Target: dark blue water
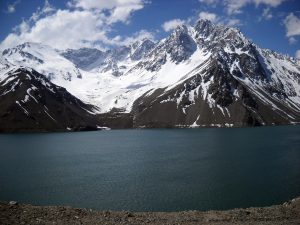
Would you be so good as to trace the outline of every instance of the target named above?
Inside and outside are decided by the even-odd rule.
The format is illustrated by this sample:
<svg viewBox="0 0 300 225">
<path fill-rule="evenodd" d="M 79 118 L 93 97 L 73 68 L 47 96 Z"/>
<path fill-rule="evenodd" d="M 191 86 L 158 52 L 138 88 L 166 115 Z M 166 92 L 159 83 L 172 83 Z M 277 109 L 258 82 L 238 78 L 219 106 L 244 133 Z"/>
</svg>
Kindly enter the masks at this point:
<svg viewBox="0 0 300 225">
<path fill-rule="evenodd" d="M 146 211 L 172 211 L 196 209 L 201 210 L 270 205 L 282 202 L 300 195 L 300 126 L 244 128 L 225 129 L 221 128 L 187 129 L 120 130 L 109 131 L 69 133 L 33 134 L 18 134 L 0 135 L 0 200 L 14 200 L 33 204 L 46 205 L 67 205 L 100 209 Z"/>
</svg>

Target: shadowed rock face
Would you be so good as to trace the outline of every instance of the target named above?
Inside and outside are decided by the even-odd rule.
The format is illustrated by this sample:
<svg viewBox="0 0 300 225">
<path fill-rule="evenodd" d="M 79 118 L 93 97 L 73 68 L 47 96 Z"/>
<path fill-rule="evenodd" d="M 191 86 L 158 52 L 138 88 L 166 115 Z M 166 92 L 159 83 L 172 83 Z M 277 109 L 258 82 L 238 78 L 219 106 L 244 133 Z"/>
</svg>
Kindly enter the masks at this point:
<svg viewBox="0 0 300 225">
<path fill-rule="evenodd" d="M 151 48 L 144 57 L 142 61 L 137 65 L 137 68 L 143 68 L 148 71 L 157 71 L 161 69 L 161 66 L 165 64 L 167 60 L 167 57 L 170 57 L 171 61 L 177 64 L 181 63 L 190 58 L 190 57 L 197 49 L 197 45 L 194 39 L 190 35 L 187 27 L 183 25 L 184 26 L 179 26 L 173 31 L 169 37 L 162 41 L 156 44 L 156 46 Z"/>
<path fill-rule="evenodd" d="M 130 54 L 131 59 L 135 60 L 139 60 L 141 59 L 150 51 L 155 47 L 155 43 L 148 39 L 143 39 L 145 40 L 135 42 L 131 45 L 132 51 L 131 56 Z"/>
<path fill-rule="evenodd" d="M 258 90 L 251 89 L 241 81 L 226 68 L 219 64 L 217 60 L 213 59 L 211 64 L 203 71 L 188 79 L 169 90 L 165 89 L 158 90 L 149 95 L 145 95 L 136 100 L 133 107 L 134 123 L 134 127 L 200 127 L 211 126 L 230 127 L 287 124 L 300 121 L 300 112 L 286 103 L 285 99 L 287 99 L 284 93 L 284 89 L 274 90 L 269 87 L 270 83 L 266 82 L 266 89 Z M 267 80 L 267 79 L 262 67 L 257 66 L 257 79 Z M 278 92 L 283 101 L 280 101 L 275 97 Z M 274 110 L 276 108 L 281 110 Z"/>
<path fill-rule="evenodd" d="M 91 112 L 94 108 L 93 106 L 87 105 L 67 92 L 65 88 L 60 87 L 53 84 L 42 75 L 33 70 L 31 71 L 24 68 L 19 68 L 21 69 L 13 70 L 7 74 L 7 78 L 0 83 L 0 131 L 12 132 L 15 131 L 57 131 L 80 130 L 88 129 L 91 130 L 96 130 L 97 121 L 95 117 Z"/>
<path fill-rule="evenodd" d="M 179 26 L 171 35 L 164 44 L 166 53 L 170 55 L 172 61 L 179 63 L 187 59 L 196 51 L 197 47 L 196 43 L 195 42 L 188 33 L 187 27 L 185 26 Z"/>
<path fill-rule="evenodd" d="M 71 49 L 67 50 L 61 53 L 64 57 L 68 59 L 72 62 L 79 68 L 83 69 L 87 69 L 91 66 L 90 65 L 102 59 L 103 61 L 106 54 L 103 52 L 97 49 L 89 48 L 82 48 L 80 49 L 75 50 Z"/>
<path fill-rule="evenodd" d="M 155 43 L 150 40 L 145 38 L 144 40 L 137 41 L 132 44 L 128 46 L 119 46 L 111 50 L 103 51 L 96 49 L 92 48 L 70 49 L 61 52 L 60 54 L 75 64 L 79 68 L 86 70 L 100 69 L 101 72 L 113 71 L 114 75 L 117 76 L 123 75 L 118 65 L 119 62 L 129 58 L 135 61 L 141 60 L 148 53 L 155 47 Z"/>
<path fill-rule="evenodd" d="M 211 22 L 202 20 L 198 22 L 195 28 L 196 33 L 195 38 L 198 46 L 211 54 L 210 58 L 198 66 L 200 68 L 197 73 L 189 78 L 181 81 L 177 85 L 145 94 L 135 101 L 132 112 L 135 116 L 134 127 L 174 127 L 231 126 L 252 126 L 296 123 L 300 122 L 300 104 L 299 97 L 300 93 L 296 91 L 300 83 L 299 62 L 267 50 L 262 50 L 246 39 L 237 29 L 215 26 Z M 285 61 L 290 66 L 284 67 L 281 60 Z M 178 31 L 173 32 L 174 36 Z M 280 67 L 279 71 L 275 70 Z"/>
</svg>

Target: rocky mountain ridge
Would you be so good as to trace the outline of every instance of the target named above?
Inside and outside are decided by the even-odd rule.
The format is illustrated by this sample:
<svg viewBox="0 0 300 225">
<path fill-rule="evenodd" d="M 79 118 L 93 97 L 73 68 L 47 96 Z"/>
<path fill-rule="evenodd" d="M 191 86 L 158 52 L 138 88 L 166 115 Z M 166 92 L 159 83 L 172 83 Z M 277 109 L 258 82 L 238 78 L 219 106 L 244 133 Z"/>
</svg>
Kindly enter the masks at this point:
<svg viewBox="0 0 300 225">
<path fill-rule="evenodd" d="M 21 67 L 8 71 L 6 78 L 0 81 L 0 105 L 1 109 L 0 114 L 0 132 L 39 131 L 63 131 L 67 130 L 71 131 L 84 130 L 95 130 L 100 128 L 97 124 L 97 119 L 92 112 L 95 107 L 84 103 L 66 91 L 66 89 L 53 84 L 44 76 L 33 70 Z"/>
<path fill-rule="evenodd" d="M 210 126 L 227 127 L 284 124 L 295 124 L 300 122 L 300 61 L 290 57 L 282 55 L 270 50 L 260 48 L 249 40 L 237 29 L 224 26 L 216 25 L 207 20 L 201 20 L 193 27 L 183 25 L 178 27 L 166 38 L 156 43 L 146 39 L 134 43 L 128 46 L 121 46 L 112 50 L 102 51 L 97 49 L 59 50 L 37 43 L 25 43 L 14 48 L 3 50 L 1 58 L 0 81 L 7 77 L 9 68 L 15 68 L 22 67 L 35 70 L 46 77 L 49 82 L 62 87 L 77 99 L 92 107 L 90 114 L 99 118 L 93 125 L 100 126 L 118 127 L 195 127 Z"/>
</svg>

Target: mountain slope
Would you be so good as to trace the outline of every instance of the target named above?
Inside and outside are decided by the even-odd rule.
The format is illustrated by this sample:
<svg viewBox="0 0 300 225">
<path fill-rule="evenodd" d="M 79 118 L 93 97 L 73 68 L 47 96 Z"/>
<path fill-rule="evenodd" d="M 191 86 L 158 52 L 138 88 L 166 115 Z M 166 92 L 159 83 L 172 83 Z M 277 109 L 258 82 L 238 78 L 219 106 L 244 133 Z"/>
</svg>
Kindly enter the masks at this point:
<svg viewBox="0 0 300 225">
<path fill-rule="evenodd" d="M 96 117 L 91 111 L 95 109 L 93 106 L 87 105 L 67 92 L 64 88 L 59 87 L 51 83 L 45 76 L 40 74 L 33 70 L 26 68 L 16 68 L 18 69 L 13 69 L 2 75 L 0 81 L 0 131 L 59 131 L 92 129 L 96 129 L 97 121 Z"/>
<path fill-rule="evenodd" d="M 207 21 L 199 21 L 195 28 L 195 40 L 203 50 L 212 53 L 205 63 L 198 66 L 199 70 L 194 76 L 178 82 L 176 84 L 140 97 L 134 104 L 134 110 L 136 115 L 135 126 L 149 126 L 153 127 L 166 126 L 189 126 L 193 127 L 202 126 L 236 126 L 255 125 L 296 123 L 300 121 L 300 71 L 299 62 L 291 58 L 281 56 L 273 52 L 260 49 L 248 40 L 236 29 L 216 26 Z"/>
<path fill-rule="evenodd" d="M 299 110 L 293 108 L 282 101 L 278 101 L 262 92 L 255 92 L 239 81 L 231 77 L 231 75 L 222 71 L 220 68 L 214 67 L 207 71 L 213 77 L 208 79 L 205 75 L 200 73 L 175 86 L 170 89 L 161 89 L 157 90 L 151 94 L 142 96 L 135 101 L 133 109 L 135 117 L 134 124 L 135 127 L 198 127 L 207 126 L 228 127 L 251 126 L 296 123 L 300 121 L 300 115 Z"/>
<path fill-rule="evenodd" d="M 207 20 L 200 20 L 194 27 L 188 26 L 179 26 L 167 37 L 156 43 L 146 39 L 127 46 L 119 46 L 112 50 L 102 51 L 95 49 L 83 49 L 60 51 L 38 43 L 28 43 L 5 50 L 2 54 L 2 63 L 3 70 L 25 66 L 35 70 L 49 78 L 49 82 L 64 88 L 75 97 L 87 104 L 95 106 L 93 112 L 101 114 L 98 118 L 104 126 L 121 127 L 125 126 L 142 127 L 179 127 L 220 126 L 244 126 L 282 124 L 294 124 L 300 122 L 300 61 L 259 47 L 250 41 L 237 29 L 214 24 Z"/>
<path fill-rule="evenodd" d="M 10 63 L 14 65 L 32 68 L 38 72 L 46 76 L 46 78 L 57 84 L 63 84 L 67 82 L 71 81 L 75 79 L 80 79 L 82 75 L 81 74 L 79 69 L 71 62 L 65 58 L 60 55 L 58 50 L 54 49 L 49 46 L 38 43 L 27 42 L 10 49 L 7 49 L 2 52 L 2 56 Z"/>
</svg>

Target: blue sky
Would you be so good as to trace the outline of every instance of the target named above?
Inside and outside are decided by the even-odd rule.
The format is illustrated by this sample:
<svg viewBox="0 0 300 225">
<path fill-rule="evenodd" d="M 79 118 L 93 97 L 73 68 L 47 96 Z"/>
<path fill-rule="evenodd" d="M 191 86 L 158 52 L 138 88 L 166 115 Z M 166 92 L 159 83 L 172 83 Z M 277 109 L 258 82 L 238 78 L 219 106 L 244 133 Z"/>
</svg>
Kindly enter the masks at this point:
<svg viewBox="0 0 300 225">
<path fill-rule="evenodd" d="M 14 46 L 25 41 L 43 42 L 59 49 L 69 48 L 90 47 L 95 46 L 99 48 L 108 48 L 112 46 L 124 44 L 146 37 L 158 40 L 166 36 L 179 24 L 193 24 L 200 18 L 210 19 L 215 23 L 238 27 L 246 36 L 261 47 L 271 49 L 294 57 L 297 51 L 300 59 L 300 0 L 171 0 L 69 0 L 0 0 L 0 43 L 1 49 Z"/>
</svg>

